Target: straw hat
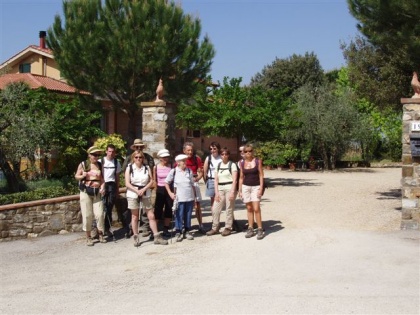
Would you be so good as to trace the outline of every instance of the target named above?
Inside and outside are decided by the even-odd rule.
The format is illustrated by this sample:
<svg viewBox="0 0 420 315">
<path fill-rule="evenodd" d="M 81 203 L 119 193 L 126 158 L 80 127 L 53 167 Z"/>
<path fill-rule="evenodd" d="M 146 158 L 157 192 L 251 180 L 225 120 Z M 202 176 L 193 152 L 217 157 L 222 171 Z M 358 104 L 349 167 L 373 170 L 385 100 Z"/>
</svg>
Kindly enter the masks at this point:
<svg viewBox="0 0 420 315">
<path fill-rule="evenodd" d="M 95 146 L 90 147 L 87 151 L 88 154 L 98 153 L 102 154 L 103 152 L 104 151 L 100 149 Z"/>
<path fill-rule="evenodd" d="M 130 147 L 132 150 L 135 150 L 135 147 L 139 146 L 144 148 L 146 146 L 141 139 L 135 139 L 133 143 Z"/>
</svg>

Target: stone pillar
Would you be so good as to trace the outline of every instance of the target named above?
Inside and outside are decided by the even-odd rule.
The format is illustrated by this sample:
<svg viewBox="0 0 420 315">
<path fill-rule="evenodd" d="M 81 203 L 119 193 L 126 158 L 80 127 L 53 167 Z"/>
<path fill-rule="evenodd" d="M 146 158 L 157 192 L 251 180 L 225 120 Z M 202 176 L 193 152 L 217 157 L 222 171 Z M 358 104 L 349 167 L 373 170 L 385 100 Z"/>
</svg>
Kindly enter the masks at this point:
<svg viewBox="0 0 420 315">
<path fill-rule="evenodd" d="M 168 149 L 171 153 L 173 157 L 175 150 L 175 104 L 160 100 L 156 102 L 141 102 L 141 106 L 143 110 L 142 129 L 142 141 L 147 145 L 145 152 L 149 153 L 155 158 L 157 158 L 157 152 L 162 149 Z"/>
<path fill-rule="evenodd" d="M 420 229 L 420 206 L 419 202 L 420 194 L 420 112 L 420 98 L 402 98 L 401 102 L 403 106 L 403 122 L 402 145 L 402 177 L 401 181 L 402 187 L 402 214 L 401 229 Z M 418 148 L 414 145 L 418 142 L 419 143 Z"/>
</svg>

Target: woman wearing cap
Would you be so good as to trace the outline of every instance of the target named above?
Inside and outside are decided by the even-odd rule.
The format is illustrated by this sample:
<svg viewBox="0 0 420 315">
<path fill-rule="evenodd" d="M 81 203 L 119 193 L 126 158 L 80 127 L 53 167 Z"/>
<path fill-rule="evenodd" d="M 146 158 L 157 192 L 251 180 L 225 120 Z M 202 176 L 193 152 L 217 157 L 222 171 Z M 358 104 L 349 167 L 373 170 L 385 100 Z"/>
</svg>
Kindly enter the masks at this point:
<svg viewBox="0 0 420 315">
<path fill-rule="evenodd" d="M 93 241 L 91 237 L 93 218 L 94 217 L 97 223 L 99 238 L 99 240 L 102 244 L 107 242 L 103 235 L 104 225 L 103 203 L 101 197 L 105 194 L 103 174 L 101 172 L 101 167 L 98 161 L 99 157 L 102 155 L 103 151 L 93 146 L 88 149 L 88 160 L 84 161 L 80 163 L 76 172 L 75 177 L 79 182 L 80 194 L 80 203 L 83 225 L 83 229 L 86 233 L 86 242 L 87 246 L 93 246 Z"/>
<path fill-rule="evenodd" d="M 171 235 L 169 232 L 172 216 L 172 212 L 173 200 L 169 195 L 165 187 L 165 180 L 172 168 L 170 162 L 170 154 L 168 150 L 162 148 L 157 155 L 160 162 L 155 166 L 153 170 L 153 174 L 154 182 L 157 183 L 156 195 L 155 204 L 155 208 L 154 212 L 156 220 L 164 219 L 164 225 L 163 236 L 170 237 Z"/>
<path fill-rule="evenodd" d="M 132 214 L 132 219 L 131 223 L 134 236 L 134 246 L 139 246 L 140 245 L 138 237 L 138 227 L 140 200 L 142 201 L 144 210 L 147 214 L 148 220 L 149 218 L 150 227 L 154 235 L 154 244 L 166 245 L 169 243 L 162 238 L 158 232 L 155 217 L 153 211 L 151 199 L 151 191 L 150 189 L 153 185 L 152 173 L 148 165 L 143 164 L 144 156 L 143 152 L 139 151 L 134 151 L 131 156 L 131 162 L 127 167 L 125 173 L 125 184 L 127 188 L 126 196 L 127 196 L 128 209 L 130 209 Z"/>
<path fill-rule="evenodd" d="M 175 217 L 176 241 L 178 242 L 182 241 L 183 237 L 187 238 L 189 240 L 193 240 L 194 238 L 190 231 L 191 229 L 191 220 L 194 203 L 196 198 L 193 175 L 193 172 L 187 167 L 186 162 L 188 156 L 184 154 L 180 154 L 175 159 L 177 163 L 177 167 L 170 171 L 165 181 L 165 186 L 168 193 L 172 200 L 177 203 L 177 208 L 175 212 Z M 174 191 L 171 191 L 171 187 L 172 182 L 174 186 Z M 184 235 L 181 234 L 184 227 Z"/>
</svg>

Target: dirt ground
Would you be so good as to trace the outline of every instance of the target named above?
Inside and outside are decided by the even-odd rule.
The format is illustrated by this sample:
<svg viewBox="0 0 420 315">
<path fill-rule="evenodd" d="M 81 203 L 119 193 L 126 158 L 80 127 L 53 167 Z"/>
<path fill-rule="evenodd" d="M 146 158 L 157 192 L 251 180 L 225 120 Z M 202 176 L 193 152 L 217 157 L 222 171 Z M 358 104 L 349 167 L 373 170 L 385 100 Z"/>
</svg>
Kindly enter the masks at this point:
<svg viewBox="0 0 420 315">
<path fill-rule="evenodd" d="M 362 168 L 330 172 L 294 172 L 274 170 L 264 173 L 271 183 L 262 200 L 262 213 L 266 237 L 262 240 L 244 238 L 245 233 L 235 233 L 227 237 L 219 235 L 209 237 L 196 234 L 194 241 L 170 242 L 168 246 L 156 245 L 144 238 L 140 248 L 134 248 L 132 239 L 120 238 L 115 242 L 87 247 L 82 233 L 77 233 L 0 243 L 0 314 L 328 314 L 420 314 L 420 231 L 400 231 L 401 211 L 400 168 Z M 245 206 L 238 200 L 235 216 L 243 226 L 246 222 Z M 206 228 L 210 229 L 211 215 L 207 199 L 204 214 Z"/>
</svg>

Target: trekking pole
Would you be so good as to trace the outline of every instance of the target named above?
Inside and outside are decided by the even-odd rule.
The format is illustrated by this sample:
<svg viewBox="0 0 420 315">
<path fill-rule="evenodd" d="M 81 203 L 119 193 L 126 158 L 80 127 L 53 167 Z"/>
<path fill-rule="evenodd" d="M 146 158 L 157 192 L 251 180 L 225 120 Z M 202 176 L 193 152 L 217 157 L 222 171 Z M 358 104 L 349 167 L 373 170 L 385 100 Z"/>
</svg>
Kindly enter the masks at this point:
<svg viewBox="0 0 420 315">
<path fill-rule="evenodd" d="M 172 241 L 174 232 L 175 218 L 178 205 L 178 202 L 176 194 L 175 196 L 172 209 L 172 222 L 171 239 L 171 243 L 172 245 Z"/>
<path fill-rule="evenodd" d="M 108 194 L 105 194 L 102 198 L 103 204 L 105 209 L 104 214 L 104 219 L 108 219 L 109 227 L 109 231 L 111 232 L 113 239 L 113 240 L 115 243 L 117 242 L 116 239 L 114 232 L 112 229 L 112 223 L 110 218 L 107 214 L 107 212 Z"/>
<path fill-rule="evenodd" d="M 139 195 L 138 199 L 139 197 L 139 212 L 138 227 L 138 231 L 140 231 L 141 217 L 141 215 L 143 208 L 142 196 L 141 198 Z M 137 246 L 136 246 L 137 248 L 140 247 L 141 244 L 140 243 L 139 238 L 137 238 Z"/>
</svg>

